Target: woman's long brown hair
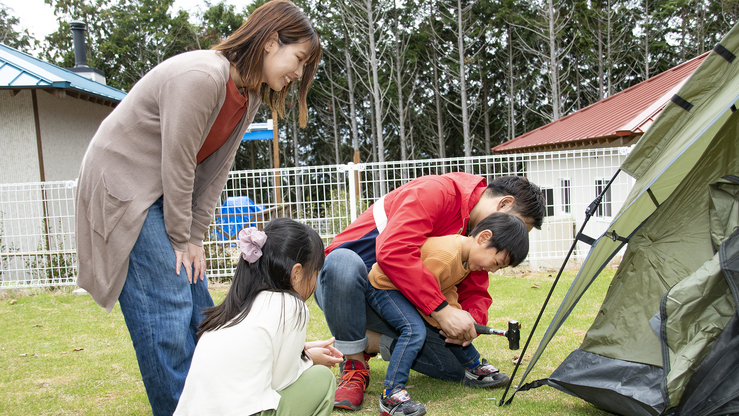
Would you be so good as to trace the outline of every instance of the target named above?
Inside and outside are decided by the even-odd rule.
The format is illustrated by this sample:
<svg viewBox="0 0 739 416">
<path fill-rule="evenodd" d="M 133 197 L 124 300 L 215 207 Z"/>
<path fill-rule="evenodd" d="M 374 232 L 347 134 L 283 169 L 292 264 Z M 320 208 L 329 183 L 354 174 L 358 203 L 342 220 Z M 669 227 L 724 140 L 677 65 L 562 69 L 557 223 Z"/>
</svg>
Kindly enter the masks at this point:
<svg viewBox="0 0 739 416">
<path fill-rule="evenodd" d="M 245 23 L 228 38 L 212 48 L 221 52 L 238 70 L 246 88 L 251 91 L 258 91 L 270 108 L 278 113 L 280 118 L 284 118 L 286 97 L 292 82 L 278 92 L 262 84 L 262 75 L 265 47 L 273 35 L 277 34 L 280 46 L 310 41 L 309 53 L 300 82 L 298 94 L 299 122 L 302 128 L 306 127 L 308 118 L 307 93 L 316 73 L 321 54 L 320 39 L 312 24 L 297 6 L 288 0 L 272 0 L 257 8 L 248 18 Z"/>
</svg>

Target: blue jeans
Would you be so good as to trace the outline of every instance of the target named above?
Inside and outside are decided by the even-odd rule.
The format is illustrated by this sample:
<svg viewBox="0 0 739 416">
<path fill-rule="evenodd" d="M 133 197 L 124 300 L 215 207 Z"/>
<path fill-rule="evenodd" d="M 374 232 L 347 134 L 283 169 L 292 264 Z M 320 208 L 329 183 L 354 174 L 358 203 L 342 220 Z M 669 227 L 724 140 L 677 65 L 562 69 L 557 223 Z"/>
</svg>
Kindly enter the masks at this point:
<svg viewBox="0 0 739 416">
<path fill-rule="evenodd" d="M 388 347 L 391 353 L 400 334 L 385 320 L 376 313 L 364 299 L 369 285 L 367 268 L 360 256 L 348 249 L 335 249 L 326 257 L 323 268 L 319 274 L 315 296 L 318 306 L 322 309 L 332 335 L 336 338 L 335 347 L 344 354 L 362 353 L 367 347 L 368 340 L 364 332 L 368 329 L 380 333 L 393 340 Z M 418 372 L 435 378 L 458 382 L 464 378 L 464 370 L 455 356 L 434 327 L 427 327 L 426 339 L 411 368 Z"/>
<path fill-rule="evenodd" d="M 426 328 L 424 320 L 411 302 L 399 290 L 380 290 L 369 285 L 366 295 L 367 301 L 377 313 L 396 329 L 400 335 L 394 343 L 393 349 L 386 374 L 386 378 L 383 384 L 387 389 L 406 385 L 411 368 L 426 339 Z"/>
<path fill-rule="evenodd" d="M 197 328 L 203 318 L 201 310 L 214 305 L 207 288 L 207 278 L 191 285 L 187 280 L 184 268 L 177 276 L 175 269 L 176 257 L 164 225 L 163 207 L 161 198 L 150 207 L 139 236 L 130 254 L 128 274 L 119 298 L 121 309 L 133 343 L 143 381 L 154 416 L 173 415 L 183 388 L 197 340 Z"/>
<path fill-rule="evenodd" d="M 480 354 L 473 345 L 474 344 L 470 344 L 464 347 L 457 345 L 450 345 L 449 349 L 454 355 L 459 363 L 460 364 L 465 367 L 469 367 L 476 363 L 480 360 Z"/>
</svg>

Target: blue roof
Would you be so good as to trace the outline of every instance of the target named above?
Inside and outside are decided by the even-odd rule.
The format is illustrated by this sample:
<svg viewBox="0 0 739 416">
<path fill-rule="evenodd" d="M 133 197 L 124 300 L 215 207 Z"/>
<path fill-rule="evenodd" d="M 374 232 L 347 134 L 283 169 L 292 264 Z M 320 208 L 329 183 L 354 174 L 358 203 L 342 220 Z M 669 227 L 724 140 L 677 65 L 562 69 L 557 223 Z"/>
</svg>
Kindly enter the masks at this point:
<svg viewBox="0 0 739 416">
<path fill-rule="evenodd" d="M 91 80 L 68 70 L 43 61 L 0 43 L 0 89 L 43 88 L 58 88 L 75 90 L 96 97 L 119 102 L 126 96 L 125 92 Z"/>
</svg>

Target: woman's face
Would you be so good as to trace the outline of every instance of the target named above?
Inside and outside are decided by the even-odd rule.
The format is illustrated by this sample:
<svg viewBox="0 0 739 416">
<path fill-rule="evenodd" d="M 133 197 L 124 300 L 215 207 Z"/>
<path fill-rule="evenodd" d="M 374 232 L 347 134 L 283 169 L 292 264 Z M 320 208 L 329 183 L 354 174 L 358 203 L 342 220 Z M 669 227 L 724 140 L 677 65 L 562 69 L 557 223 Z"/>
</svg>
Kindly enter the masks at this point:
<svg viewBox="0 0 739 416">
<path fill-rule="evenodd" d="M 303 76 L 304 65 L 309 57 L 310 45 L 310 41 L 306 40 L 300 43 L 280 45 L 276 37 L 265 46 L 265 54 L 263 63 L 262 82 L 267 84 L 270 88 L 276 91 L 280 91 L 292 81 Z"/>
</svg>

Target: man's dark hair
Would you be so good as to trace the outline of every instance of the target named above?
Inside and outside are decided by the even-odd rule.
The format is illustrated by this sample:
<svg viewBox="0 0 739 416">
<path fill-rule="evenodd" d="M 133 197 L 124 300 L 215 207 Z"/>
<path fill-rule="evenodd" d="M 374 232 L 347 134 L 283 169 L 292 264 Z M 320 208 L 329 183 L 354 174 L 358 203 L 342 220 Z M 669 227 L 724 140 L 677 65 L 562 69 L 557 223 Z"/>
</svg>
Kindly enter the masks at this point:
<svg viewBox="0 0 739 416">
<path fill-rule="evenodd" d="M 539 187 L 524 177 L 511 175 L 511 176 L 498 177 L 488 184 L 486 192 L 492 192 L 492 197 L 498 197 L 512 195 L 515 199 L 512 211 L 522 217 L 532 219 L 534 228 L 541 229 L 546 210 L 546 204 L 544 195 Z"/>
<path fill-rule="evenodd" d="M 508 254 L 510 267 L 515 267 L 521 263 L 526 257 L 529 251 L 529 238 L 528 231 L 523 221 L 517 216 L 501 212 L 495 212 L 482 220 L 475 226 L 470 235 L 474 237 L 484 230 L 490 230 L 493 234 L 488 246 L 494 248 L 499 252 L 505 252 Z"/>
</svg>

